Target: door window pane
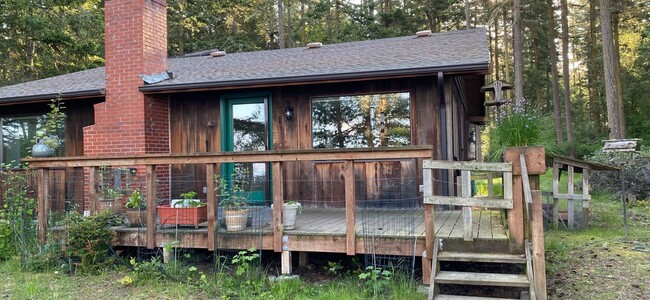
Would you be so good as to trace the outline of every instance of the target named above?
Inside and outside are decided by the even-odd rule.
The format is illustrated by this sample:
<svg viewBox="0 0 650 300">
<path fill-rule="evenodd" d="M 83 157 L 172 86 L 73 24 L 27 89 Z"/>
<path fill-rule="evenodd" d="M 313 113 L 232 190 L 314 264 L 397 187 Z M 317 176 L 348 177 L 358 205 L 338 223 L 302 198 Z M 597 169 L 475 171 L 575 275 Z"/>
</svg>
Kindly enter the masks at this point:
<svg viewBox="0 0 650 300">
<path fill-rule="evenodd" d="M 395 147 L 411 145 L 410 100 L 408 91 L 400 93 L 327 97 L 312 98 L 312 143 L 314 148 L 350 148 L 373 147 Z"/>
</svg>

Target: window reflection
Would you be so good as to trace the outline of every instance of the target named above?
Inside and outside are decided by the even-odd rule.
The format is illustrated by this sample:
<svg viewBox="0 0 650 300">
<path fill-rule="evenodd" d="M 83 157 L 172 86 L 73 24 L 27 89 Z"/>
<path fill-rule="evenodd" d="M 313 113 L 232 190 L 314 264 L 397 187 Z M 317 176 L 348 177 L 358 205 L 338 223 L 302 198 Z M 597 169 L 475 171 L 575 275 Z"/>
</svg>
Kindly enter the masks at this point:
<svg viewBox="0 0 650 300">
<path fill-rule="evenodd" d="M 349 148 L 372 147 L 394 147 L 411 145 L 410 100 L 408 91 L 403 93 L 326 97 L 312 98 L 312 144 L 314 148 Z"/>
</svg>

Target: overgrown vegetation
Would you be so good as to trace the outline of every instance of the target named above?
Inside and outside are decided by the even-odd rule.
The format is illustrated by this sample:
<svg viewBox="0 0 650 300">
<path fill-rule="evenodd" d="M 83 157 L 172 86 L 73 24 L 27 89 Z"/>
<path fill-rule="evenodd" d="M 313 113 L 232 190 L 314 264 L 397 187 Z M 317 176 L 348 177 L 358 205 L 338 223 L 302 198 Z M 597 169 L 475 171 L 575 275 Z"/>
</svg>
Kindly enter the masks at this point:
<svg viewBox="0 0 650 300">
<path fill-rule="evenodd" d="M 646 201 L 640 201 L 631 206 L 629 219 L 628 238 L 624 237 L 622 206 L 618 198 L 607 194 L 597 195 L 592 199 L 590 227 L 584 230 L 572 232 L 563 230 L 546 232 L 546 243 L 547 279 L 550 299 L 645 299 L 650 292 L 650 216 Z"/>
<path fill-rule="evenodd" d="M 627 194 L 630 201 L 634 202 L 635 199 L 646 199 L 650 198 L 650 163 L 650 149 L 643 147 L 640 152 L 630 153 L 598 153 L 592 156 L 590 159 L 598 162 L 616 166 L 620 168 L 620 178 L 616 172 L 595 172 L 592 177 L 592 184 L 611 193 L 616 193 L 623 192 Z"/>
</svg>

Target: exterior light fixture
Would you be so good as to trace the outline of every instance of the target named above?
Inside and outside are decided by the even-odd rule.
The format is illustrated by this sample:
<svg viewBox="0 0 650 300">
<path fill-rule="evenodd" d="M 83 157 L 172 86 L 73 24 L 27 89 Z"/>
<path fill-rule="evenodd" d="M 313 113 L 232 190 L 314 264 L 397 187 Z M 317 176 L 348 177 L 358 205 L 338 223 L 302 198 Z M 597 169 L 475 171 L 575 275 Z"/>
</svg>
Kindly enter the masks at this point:
<svg viewBox="0 0 650 300">
<path fill-rule="evenodd" d="M 293 118 L 294 114 L 294 109 L 288 102 L 285 107 L 284 114 L 287 120 L 291 120 Z"/>
</svg>

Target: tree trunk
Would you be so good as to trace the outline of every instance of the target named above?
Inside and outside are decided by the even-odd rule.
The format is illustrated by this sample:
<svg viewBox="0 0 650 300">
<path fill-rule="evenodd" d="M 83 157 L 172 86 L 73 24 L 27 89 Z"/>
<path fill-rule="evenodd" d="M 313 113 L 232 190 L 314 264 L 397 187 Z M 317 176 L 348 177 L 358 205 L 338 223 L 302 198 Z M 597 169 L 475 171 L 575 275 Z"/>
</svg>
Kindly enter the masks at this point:
<svg viewBox="0 0 650 300">
<path fill-rule="evenodd" d="M 615 75 L 614 60 L 614 48 L 613 37 L 610 14 L 610 4 L 609 0 L 600 0 L 601 31 L 602 35 L 604 73 L 604 77 L 606 94 L 608 130 L 610 139 L 620 139 L 624 137 L 623 133 L 620 128 L 619 103 L 617 99 L 618 94 Z"/>
<path fill-rule="evenodd" d="M 600 96 L 598 84 L 598 71 L 595 63 L 598 59 L 596 49 L 597 45 L 596 32 L 596 23 L 598 16 L 596 8 L 596 0 L 589 0 L 589 34 L 588 49 L 587 72 L 589 99 L 589 106 L 590 118 L 595 128 L 600 128 L 601 123 L 600 118 L 601 113 Z"/>
<path fill-rule="evenodd" d="M 568 55 L 569 51 L 569 40 L 568 13 L 567 0 L 561 0 L 561 13 L 562 35 L 563 75 L 564 102 L 565 108 L 565 117 L 567 140 L 569 146 L 571 158 L 575 156 L 575 152 L 573 142 L 573 136 L 571 106 L 570 95 L 571 97 L 570 84 L 569 57 Z"/>
<path fill-rule="evenodd" d="M 464 4 L 465 22 L 465 28 L 467 29 L 471 28 L 470 25 L 470 13 L 469 0 L 464 0 Z"/>
<path fill-rule="evenodd" d="M 284 24 L 284 15 L 283 0 L 276 0 L 278 1 L 277 5 L 278 13 L 278 22 L 279 48 L 281 49 L 285 48 Z"/>
<path fill-rule="evenodd" d="M 558 145 L 563 145 L 563 140 L 561 110 L 559 96 L 559 79 L 557 67 L 557 57 L 555 41 L 555 30 L 554 9 L 552 0 L 547 0 L 548 33 L 548 39 L 550 55 L 550 65 L 552 76 L 552 83 L 553 105 L 556 140 Z"/>
<path fill-rule="evenodd" d="M 507 23 L 508 21 L 507 15 L 508 13 L 507 6 L 504 6 L 503 13 L 503 36 L 504 34 L 502 45 L 503 43 L 503 53 L 504 58 L 503 62 L 504 68 L 504 73 L 503 80 L 507 82 L 512 82 L 510 76 L 509 44 L 508 31 Z M 504 97 L 507 99 L 511 99 L 511 91 L 507 90 Z"/>
<path fill-rule="evenodd" d="M 523 97 L 523 69 L 522 46 L 523 40 L 522 42 L 521 13 L 521 0 L 514 0 L 513 11 L 514 16 L 513 33 L 513 37 L 514 71 L 515 101 L 520 101 Z"/>
<path fill-rule="evenodd" d="M 613 52 L 614 56 L 614 72 L 615 80 L 617 91 L 617 95 L 619 114 L 619 129 L 622 136 L 626 136 L 626 126 L 625 121 L 623 91 L 621 79 L 620 65 L 619 40 L 619 24 L 620 2 L 617 2 L 617 7 L 612 15 L 613 44 L 614 46 Z"/>
<path fill-rule="evenodd" d="M 294 47 L 293 36 L 293 26 L 292 17 L 291 0 L 287 0 L 286 4 L 287 18 L 287 28 L 286 37 L 288 37 L 285 41 L 286 46 L 290 48 Z"/>
<path fill-rule="evenodd" d="M 494 22 L 494 68 L 495 80 L 500 80 L 499 72 L 500 68 L 499 59 L 498 42 L 499 28 L 498 23 L 498 19 L 499 18 L 495 17 Z"/>
</svg>

